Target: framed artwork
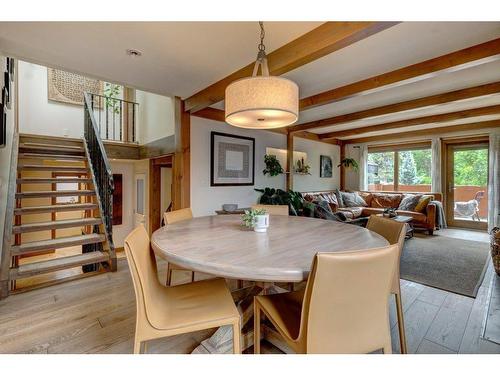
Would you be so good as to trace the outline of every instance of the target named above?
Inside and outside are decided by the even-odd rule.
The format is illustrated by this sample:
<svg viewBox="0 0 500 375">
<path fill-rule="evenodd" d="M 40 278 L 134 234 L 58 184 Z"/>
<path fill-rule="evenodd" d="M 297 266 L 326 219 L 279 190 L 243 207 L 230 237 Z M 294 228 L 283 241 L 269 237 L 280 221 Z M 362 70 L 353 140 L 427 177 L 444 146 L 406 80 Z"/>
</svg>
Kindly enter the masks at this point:
<svg viewBox="0 0 500 375">
<path fill-rule="evenodd" d="M 332 169 L 332 158 L 329 156 L 324 155 L 320 155 L 320 177 L 323 178 L 330 178 L 333 176 Z"/>
<path fill-rule="evenodd" d="M 235 186 L 254 185 L 255 147 L 255 139 L 253 138 L 234 135 L 216 132 L 211 132 L 211 168 L 211 186 Z"/>
</svg>

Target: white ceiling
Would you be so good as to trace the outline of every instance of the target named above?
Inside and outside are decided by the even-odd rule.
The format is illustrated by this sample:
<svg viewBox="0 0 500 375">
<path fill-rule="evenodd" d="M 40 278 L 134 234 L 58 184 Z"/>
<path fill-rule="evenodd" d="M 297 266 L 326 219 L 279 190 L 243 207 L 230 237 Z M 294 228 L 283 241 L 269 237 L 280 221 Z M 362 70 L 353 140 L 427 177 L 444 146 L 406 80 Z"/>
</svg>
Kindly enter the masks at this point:
<svg viewBox="0 0 500 375">
<path fill-rule="evenodd" d="M 255 58 L 259 32 L 257 22 L 150 22 L 50 23 L 18 23 L 0 22 L 0 51 L 30 61 L 61 68 L 156 93 L 186 98 L 249 63 Z M 500 37 L 500 22 L 404 22 L 290 72 L 284 75 L 298 83 L 301 97 L 305 97 L 465 48 Z M 414 83 L 340 101 L 301 112 L 298 124 L 306 122 L 492 82 L 500 81 L 500 60 L 463 70 L 443 74 Z M 500 104 L 500 97 L 496 95 L 455 103 L 425 108 L 313 130 L 319 133 L 365 126 L 495 104 Z M 266 22 L 266 47 L 270 52 L 318 26 L 320 22 Z M 127 48 L 134 48 L 144 52 L 141 58 L 131 58 L 124 53 Z M 393 129 L 369 135 L 392 133 Z M 223 109 L 222 101 L 212 107 Z M 477 121 L 470 118 L 467 122 Z"/>
<path fill-rule="evenodd" d="M 29 61 L 80 73 L 163 95 L 187 97 L 246 65 L 256 58 L 260 32 L 258 22 L 56 22 L 0 22 L 0 52 Z M 322 22 L 266 22 L 266 50 L 272 51 L 320 25 Z M 144 54 L 138 58 L 132 58 L 125 53 L 130 48 L 139 50 Z"/>
</svg>

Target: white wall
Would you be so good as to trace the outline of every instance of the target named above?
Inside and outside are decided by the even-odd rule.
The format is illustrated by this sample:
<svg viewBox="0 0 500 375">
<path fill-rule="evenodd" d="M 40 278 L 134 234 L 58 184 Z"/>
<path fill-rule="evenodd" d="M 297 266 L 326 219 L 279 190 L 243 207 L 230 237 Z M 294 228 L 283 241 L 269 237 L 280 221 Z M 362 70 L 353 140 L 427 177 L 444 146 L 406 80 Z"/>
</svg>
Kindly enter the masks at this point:
<svg viewBox="0 0 500 375">
<path fill-rule="evenodd" d="M 57 136 L 66 136 L 74 138 L 79 138 L 83 136 L 83 106 L 57 102 L 48 100 L 47 75 L 47 68 L 42 66 L 21 61 L 19 61 L 19 129 L 20 133 L 38 134 Z"/>
<path fill-rule="evenodd" d="M 174 105 L 174 99 L 170 97 L 157 95 L 138 90 L 136 92 L 136 102 L 139 103 L 138 114 L 138 139 L 140 144 L 144 144 L 174 134 L 175 130 L 174 118 L 175 114 Z"/>
<path fill-rule="evenodd" d="M 236 128 L 219 122 L 203 119 L 191 116 L 191 205 L 195 216 L 212 215 L 225 203 L 236 203 L 241 207 L 248 207 L 256 203 L 260 195 L 254 188 L 271 187 L 285 189 L 285 175 L 273 177 L 264 176 L 262 172 L 265 167 L 264 158 L 267 147 L 286 149 L 286 139 L 284 135 L 263 131 L 248 130 Z M 246 136 L 255 138 L 255 185 L 238 187 L 210 187 L 210 131 L 217 131 L 225 133 Z M 323 190 L 331 190 L 338 186 L 339 180 L 339 171 L 335 168 L 339 160 L 339 147 L 307 140 L 295 139 L 295 150 L 307 152 L 307 161 L 311 166 L 311 176 L 294 175 L 294 190 L 300 191 Z M 319 158 L 321 154 L 332 156 L 334 167 L 334 178 L 319 178 Z"/>
<path fill-rule="evenodd" d="M 356 171 L 352 168 L 347 168 L 345 175 L 345 190 L 359 190 L 359 171 Z M 350 144 L 346 146 L 346 157 L 355 159 L 359 165 L 360 159 L 360 154 L 359 150 L 360 150 L 358 145 Z"/>
<path fill-rule="evenodd" d="M 310 191 L 318 191 L 333 190 L 339 187 L 340 183 L 340 172 L 338 166 L 340 159 L 340 147 L 336 145 L 332 145 L 309 140 L 301 138 L 294 138 L 294 150 L 307 153 L 307 164 L 311 167 L 310 171 L 311 175 L 293 175 L 293 190 L 301 192 Z M 331 178 L 320 178 L 320 156 L 323 155 L 332 157 L 333 177 Z"/>
<path fill-rule="evenodd" d="M 16 103 L 15 92 L 13 83 L 11 81 L 12 93 L 12 105 L 11 109 L 7 111 L 6 138 L 6 144 L 4 147 L 0 147 L 0 197 L 0 232 L 3 236 L 5 220 L 9 178 L 11 157 L 12 149 L 12 145 L 15 128 L 14 112 Z M 0 90 L 3 86 L 3 75 L 6 65 L 6 58 L 0 55 Z M 0 260 L 1 258 L 3 241 L 0 241 Z"/>
<path fill-rule="evenodd" d="M 111 161 L 110 163 L 113 174 L 122 174 L 122 225 L 113 225 L 113 240 L 115 247 L 123 247 L 125 238 L 134 227 L 134 216 L 133 212 L 134 204 L 134 162 Z"/>
<path fill-rule="evenodd" d="M 215 210 L 220 209 L 223 203 L 236 203 L 241 207 L 248 207 L 255 203 L 260 195 L 254 188 L 272 187 L 285 189 L 285 176 L 268 177 L 263 175 L 261 171 L 265 168 L 264 159 L 266 147 L 286 148 L 286 139 L 283 135 L 262 131 L 254 131 L 236 128 L 223 123 L 191 116 L 191 205 L 194 216 L 213 215 Z M 255 138 L 255 186 L 210 187 L 210 135 L 211 131 L 216 131 L 231 134 L 246 136 Z"/>
</svg>

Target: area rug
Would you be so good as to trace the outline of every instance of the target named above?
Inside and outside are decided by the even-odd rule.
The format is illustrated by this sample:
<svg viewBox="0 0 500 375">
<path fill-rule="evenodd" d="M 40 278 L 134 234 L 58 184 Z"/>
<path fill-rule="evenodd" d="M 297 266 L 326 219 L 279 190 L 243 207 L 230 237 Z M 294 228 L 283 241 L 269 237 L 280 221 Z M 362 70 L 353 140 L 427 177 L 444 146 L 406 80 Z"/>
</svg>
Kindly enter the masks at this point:
<svg viewBox="0 0 500 375">
<path fill-rule="evenodd" d="M 463 295 L 475 298 L 487 267 L 489 256 L 489 244 L 486 243 L 452 238 L 438 235 L 430 236 L 418 235 L 406 241 L 401 260 L 401 266 L 400 270 L 401 278 Z"/>
</svg>

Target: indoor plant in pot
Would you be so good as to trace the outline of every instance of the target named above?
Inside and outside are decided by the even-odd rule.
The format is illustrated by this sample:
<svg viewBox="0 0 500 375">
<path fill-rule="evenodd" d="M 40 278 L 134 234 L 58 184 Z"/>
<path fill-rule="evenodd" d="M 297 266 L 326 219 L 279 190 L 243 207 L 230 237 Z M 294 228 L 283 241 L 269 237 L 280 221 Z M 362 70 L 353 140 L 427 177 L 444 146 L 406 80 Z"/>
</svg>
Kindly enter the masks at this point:
<svg viewBox="0 0 500 375">
<path fill-rule="evenodd" d="M 265 209 L 253 209 L 251 210 L 246 210 L 242 217 L 242 225 L 248 228 L 252 228 L 256 232 L 266 232 L 269 225 L 269 215 Z"/>
</svg>

